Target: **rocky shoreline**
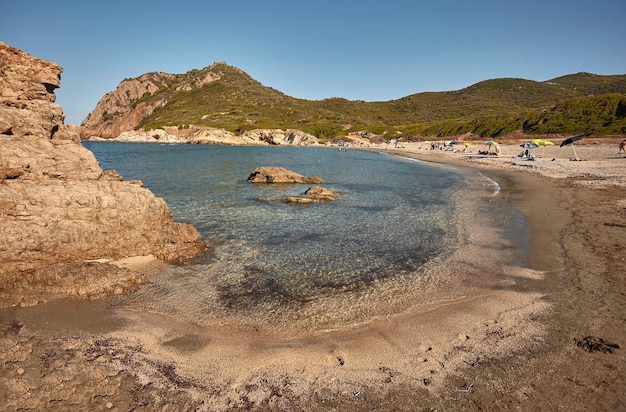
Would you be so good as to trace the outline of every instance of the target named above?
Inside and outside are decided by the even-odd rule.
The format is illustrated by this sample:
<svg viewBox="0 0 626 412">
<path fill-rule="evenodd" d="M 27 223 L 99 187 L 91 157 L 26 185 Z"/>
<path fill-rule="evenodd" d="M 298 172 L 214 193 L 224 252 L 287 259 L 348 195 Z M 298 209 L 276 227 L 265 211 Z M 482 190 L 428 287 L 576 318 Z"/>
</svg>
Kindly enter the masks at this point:
<svg viewBox="0 0 626 412">
<path fill-rule="evenodd" d="M 505 192 L 525 215 L 530 233 L 529 269 L 504 267 L 493 277 L 483 262 L 470 260 L 458 279 L 426 296 L 422 308 L 358 328 L 287 340 L 240 330 L 211 330 L 144 312 L 121 310 L 73 299 L 31 308 L 12 308 L 0 311 L 0 401 L 10 410 L 37 410 L 53 406 L 61 410 L 85 409 L 214 410 L 456 410 L 619 410 L 624 408 L 626 325 L 619 309 L 624 306 L 624 259 L 616 259 L 614 253 L 626 246 L 622 222 L 626 209 L 621 186 L 596 176 L 546 177 L 516 166 L 511 156 L 479 163 L 454 154 L 430 153 L 417 148 L 393 153 L 439 163 L 478 167 L 485 173 L 505 173 L 514 185 Z M 567 161 L 563 167 L 575 174 L 580 162 Z"/>
<path fill-rule="evenodd" d="M 92 153 L 81 145 L 77 127 L 63 124 L 65 117 L 60 106 L 55 103 L 54 89 L 60 86 L 61 67 L 0 43 L 0 58 L 2 62 L 2 89 L 0 93 L 0 239 L 0 291 L 2 306 L 31 305 L 64 294 L 84 297 L 123 292 L 143 281 L 147 275 L 110 263 L 134 256 L 152 257 L 172 263 L 184 263 L 206 249 L 207 245 L 194 227 L 173 221 L 172 215 L 164 200 L 155 196 L 138 181 L 125 181 L 114 171 L 103 171 Z"/>
<path fill-rule="evenodd" d="M 316 137 L 298 130 L 266 129 L 254 129 L 238 134 L 222 129 L 208 127 L 192 126 L 182 129 L 174 127 L 166 127 L 162 129 L 143 131 L 144 130 L 123 131 L 114 137 L 85 136 L 82 141 L 97 141 L 141 143 L 178 144 L 198 144 L 231 145 L 243 146 L 247 145 L 268 146 L 313 146 L 319 144 Z"/>
<path fill-rule="evenodd" d="M 0 403 L 7 411 L 28 410 L 407 410 L 623 410 L 626 406 L 623 395 L 626 390 L 626 325 L 621 309 L 626 305 L 625 262 L 620 256 L 626 244 L 623 224 L 626 214 L 624 159 L 613 146 L 590 146 L 576 150 L 583 161 L 570 161 L 559 151 L 531 162 L 517 158 L 518 146 L 503 147 L 499 158 L 472 158 L 461 153 L 439 153 L 418 144 L 389 152 L 433 162 L 478 168 L 485 173 L 503 173 L 511 183 L 505 194 L 524 215 L 530 232 L 529 268 L 502 267 L 494 274 L 486 262 L 467 257 L 458 278 L 426 296 L 413 310 L 359 327 L 285 340 L 250 330 L 220 329 L 210 330 L 147 312 L 112 308 L 102 301 L 59 297 L 92 297 L 125 292 L 162 271 L 167 262 L 187 262 L 207 247 L 193 227 L 173 221 L 167 205 L 137 182 L 125 182 L 114 171 L 103 171 L 92 154 L 81 146 L 76 129 L 63 124 L 63 112 L 54 102 L 54 89 L 59 86 L 61 68 L 0 43 L 3 83 L 0 101 L 0 300 L 5 307 L 0 310 Z"/>
</svg>

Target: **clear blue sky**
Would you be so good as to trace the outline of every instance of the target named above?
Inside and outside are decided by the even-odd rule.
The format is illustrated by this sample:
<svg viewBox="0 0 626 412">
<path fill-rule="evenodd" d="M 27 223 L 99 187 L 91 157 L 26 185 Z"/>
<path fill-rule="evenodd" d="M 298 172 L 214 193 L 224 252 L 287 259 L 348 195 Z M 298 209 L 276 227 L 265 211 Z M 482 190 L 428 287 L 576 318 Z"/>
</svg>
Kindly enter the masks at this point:
<svg viewBox="0 0 626 412">
<path fill-rule="evenodd" d="M 333 97 L 370 101 L 385 101 L 420 92 L 457 90 L 489 78 L 516 77 L 539 81 L 583 71 L 599 74 L 626 74 L 626 0 L 535 0 L 517 1 L 495 0 L 381 0 L 327 0 L 305 1 L 292 0 L 148 1 L 118 0 L 88 1 L 14 0 L 0 3 L 0 40 L 40 58 L 53 61 L 64 68 L 61 86 L 56 92 L 57 102 L 63 106 L 67 123 L 79 124 L 105 93 L 114 90 L 122 80 L 153 71 L 181 73 L 222 61 L 241 69 L 263 84 L 295 97 L 315 100 Z"/>
</svg>

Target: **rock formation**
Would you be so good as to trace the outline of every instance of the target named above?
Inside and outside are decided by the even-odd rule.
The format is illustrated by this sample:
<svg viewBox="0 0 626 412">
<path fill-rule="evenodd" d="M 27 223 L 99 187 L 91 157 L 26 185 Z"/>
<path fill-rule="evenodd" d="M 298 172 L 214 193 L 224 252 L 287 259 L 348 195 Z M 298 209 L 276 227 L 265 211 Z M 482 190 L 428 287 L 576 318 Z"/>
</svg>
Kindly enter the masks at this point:
<svg viewBox="0 0 626 412">
<path fill-rule="evenodd" d="M 308 204 L 320 202 L 325 201 L 331 201 L 335 200 L 336 196 L 336 192 L 327 189 L 320 186 L 312 186 L 304 192 L 304 196 L 290 196 L 284 199 L 284 202 L 288 203 L 303 204 Z"/>
<path fill-rule="evenodd" d="M 106 94 L 97 104 L 95 108 L 82 123 L 80 133 L 82 137 L 97 136 L 106 138 L 118 136 L 121 132 L 134 129 L 143 118 L 151 114 L 155 108 L 164 103 L 160 100 L 150 105 L 140 102 L 133 106 L 133 102 L 139 99 L 146 93 L 154 93 L 170 79 L 175 75 L 164 73 L 147 73 L 135 79 L 127 79 L 121 82 L 115 90 Z"/>
<path fill-rule="evenodd" d="M 237 99 L 253 106 L 266 106 L 267 94 L 247 96 L 241 94 L 252 85 L 275 97 L 277 92 L 263 87 L 239 69 L 223 63 L 215 63 L 201 70 L 192 70 L 184 74 L 148 73 L 132 79 L 124 79 L 115 90 L 104 95 L 80 126 L 79 132 L 82 140 L 95 140 L 102 139 L 119 141 L 243 145 L 308 145 L 319 144 L 316 137 L 303 131 L 261 128 L 251 129 L 255 122 L 251 122 L 246 113 L 237 133 L 233 132 L 232 122 L 224 122 L 224 116 L 241 116 L 238 110 L 229 109 L 224 113 L 221 100 L 224 93 L 238 95 Z M 159 118 L 157 122 L 146 121 L 154 127 L 145 129 L 139 125 L 154 114 Z M 222 127 L 210 127 L 216 115 Z M 184 97 L 191 94 L 196 97 L 188 102 Z M 211 88 L 211 83 L 215 83 L 218 87 Z M 259 116 L 255 108 L 253 116 Z"/>
<path fill-rule="evenodd" d="M 193 226 L 175 222 L 164 200 L 156 197 L 139 182 L 125 182 L 115 171 L 103 171 L 92 153 L 81 145 L 77 128 L 63 124 L 64 115 L 60 106 L 55 104 L 54 89 L 60 86 L 61 67 L 53 63 L 35 58 L 22 51 L 0 42 L 0 295 L 2 304 L 32 304 L 46 294 L 67 293 L 88 296 L 106 293 L 118 293 L 143 280 L 142 275 L 117 266 L 99 262 L 123 259 L 130 256 L 154 256 L 165 261 L 183 262 L 198 254 L 206 246 Z M 26 297 L 26 291 L 34 291 L 35 297 Z"/>
<path fill-rule="evenodd" d="M 305 192 L 305 196 L 314 199 L 318 201 L 330 201 L 335 200 L 336 194 L 337 193 L 320 186 L 312 186 Z"/>
<path fill-rule="evenodd" d="M 115 90 L 108 93 L 99 101 L 94 109 L 81 124 L 80 132 L 81 138 L 88 138 L 94 136 L 105 138 L 115 138 L 125 131 L 133 131 L 145 117 L 149 116 L 157 108 L 167 103 L 165 96 L 147 103 L 141 99 L 147 94 L 151 95 L 163 88 L 168 88 L 176 79 L 178 75 L 160 72 L 154 72 L 145 74 L 133 79 L 124 79 Z M 184 82 L 176 87 L 177 91 L 188 91 L 220 79 L 221 75 L 218 71 L 208 71 L 204 76 L 194 79 L 192 83 Z M 207 69 L 218 67 L 224 63 L 216 63 Z"/>
<path fill-rule="evenodd" d="M 224 129 L 191 125 L 189 127 L 181 128 L 170 126 L 165 126 L 161 129 L 149 130 L 121 130 L 114 128 L 116 136 L 112 137 L 110 132 L 103 129 L 99 131 L 100 135 L 96 136 L 90 135 L 83 140 L 151 143 L 207 144 L 224 145 L 261 145 L 265 146 L 274 145 L 293 145 L 300 146 L 317 145 L 318 141 L 316 137 L 298 130 L 264 129 L 248 130 L 240 134 L 233 133 Z M 80 129 L 83 134 L 84 129 Z"/>
<path fill-rule="evenodd" d="M 279 129 L 255 129 L 243 133 L 242 136 L 246 137 L 255 141 L 266 143 L 272 145 L 291 145 L 302 146 L 318 144 L 318 139 L 314 136 L 298 130 L 289 129 L 286 131 Z"/>
<path fill-rule="evenodd" d="M 253 183 L 310 183 L 312 184 L 323 183 L 323 179 L 315 176 L 307 177 L 282 167 L 258 167 L 252 171 L 247 180 Z"/>
</svg>

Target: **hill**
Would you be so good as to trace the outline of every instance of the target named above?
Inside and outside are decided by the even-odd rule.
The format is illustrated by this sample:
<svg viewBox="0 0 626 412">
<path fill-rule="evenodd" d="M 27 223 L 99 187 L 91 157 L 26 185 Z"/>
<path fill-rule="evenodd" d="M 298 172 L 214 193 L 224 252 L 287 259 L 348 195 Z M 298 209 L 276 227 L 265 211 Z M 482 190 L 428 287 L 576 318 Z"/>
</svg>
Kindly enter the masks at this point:
<svg viewBox="0 0 626 412">
<path fill-rule="evenodd" d="M 122 81 L 115 91 L 106 94 L 81 125 L 81 136 L 114 137 L 127 130 L 140 129 L 148 130 L 172 126 L 183 129 L 192 125 L 219 128 L 239 134 L 252 129 L 297 129 L 323 139 L 363 131 L 386 136 L 453 136 L 468 133 L 494 137 L 520 130 L 530 133 L 559 133 L 626 134 L 626 75 L 603 76 L 586 73 L 573 74 L 542 82 L 513 78 L 487 80 L 456 91 L 420 93 L 385 102 L 350 101 L 339 97 L 315 101 L 295 98 L 260 83 L 241 70 L 223 63 L 215 63 L 205 68 L 177 75 L 155 72 Z"/>
</svg>

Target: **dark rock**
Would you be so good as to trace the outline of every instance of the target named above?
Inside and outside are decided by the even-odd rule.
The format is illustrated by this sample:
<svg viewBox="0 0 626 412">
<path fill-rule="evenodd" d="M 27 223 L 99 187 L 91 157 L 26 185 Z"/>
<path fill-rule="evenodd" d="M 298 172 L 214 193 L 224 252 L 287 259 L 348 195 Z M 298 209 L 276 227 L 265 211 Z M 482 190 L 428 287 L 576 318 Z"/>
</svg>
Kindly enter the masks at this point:
<svg viewBox="0 0 626 412">
<path fill-rule="evenodd" d="M 614 349 L 620 349 L 621 345 L 614 343 L 609 342 L 599 337 L 591 336 L 587 336 L 581 339 L 575 339 L 577 345 L 583 349 L 589 352 L 594 352 L 613 353 Z"/>
</svg>

